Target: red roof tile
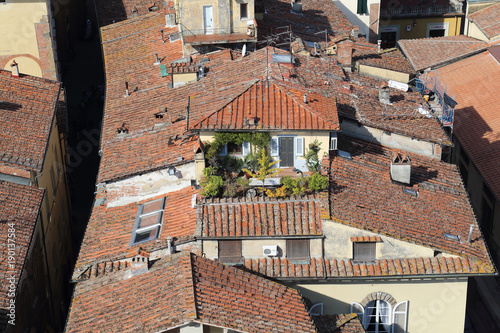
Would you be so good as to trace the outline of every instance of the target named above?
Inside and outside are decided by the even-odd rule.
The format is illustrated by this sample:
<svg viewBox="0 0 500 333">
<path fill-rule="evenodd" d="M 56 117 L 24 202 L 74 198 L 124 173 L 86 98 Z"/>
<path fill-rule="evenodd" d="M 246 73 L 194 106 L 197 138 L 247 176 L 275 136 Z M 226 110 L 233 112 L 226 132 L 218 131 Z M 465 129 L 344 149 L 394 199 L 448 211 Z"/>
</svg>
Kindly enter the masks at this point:
<svg viewBox="0 0 500 333">
<path fill-rule="evenodd" d="M 445 37 L 415 39 L 404 39 L 397 41 L 400 47 L 415 71 L 420 71 L 430 67 L 434 68 L 442 65 L 462 58 L 481 51 L 486 47 L 486 43 L 477 39 L 465 36 L 447 36 Z"/>
<path fill-rule="evenodd" d="M 201 237 L 247 237 L 276 236 L 317 235 L 322 235 L 322 224 L 320 216 L 320 202 L 311 196 L 304 199 L 285 199 L 273 200 L 257 197 L 253 199 L 242 198 L 216 199 L 207 199 L 198 206 L 197 219 L 202 226 Z"/>
<path fill-rule="evenodd" d="M 149 269 L 148 273 L 132 276 L 130 268 L 108 273 L 100 277 L 77 283 L 66 328 L 67 332 L 95 331 L 118 332 L 158 332 L 180 324 L 186 324 L 193 321 L 204 324 L 225 327 L 248 332 L 282 331 L 305 332 L 316 332 L 314 324 L 306 309 L 300 294 L 295 290 L 246 272 L 185 252 L 168 256 L 156 261 Z M 256 316 L 262 320 L 254 320 Z"/>
<path fill-rule="evenodd" d="M 333 259 L 311 258 L 309 264 L 296 264 L 291 262 L 285 258 L 276 258 L 246 259 L 241 269 L 247 270 L 256 273 L 273 278 L 289 280 L 302 278 L 308 280 L 314 279 L 361 278 L 365 278 L 380 276 L 392 277 L 430 275 L 462 274 L 465 276 L 470 276 L 475 274 L 492 273 L 491 263 L 487 264 L 477 261 L 464 258 L 442 258 L 433 257 L 429 258 L 418 258 L 384 259 L 377 260 L 373 263 L 356 263 L 346 259 Z"/>
<path fill-rule="evenodd" d="M 330 211 L 331 219 L 337 222 L 361 229 L 368 230 L 456 255 L 483 263 L 492 271 L 491 261 L 466 192 L 456 166 L 433 159 L 416 155 L 411 155 L 411 184 L 404 186 L 391 181 L 390 170 L 392 151 L 379 145 L 359 140 L 339 136 L 339 148 L 350 153 L 353 159 L 348 159 L 337 156 L 331 160 L 329 167 L 331 171 Z M 475 226 L 472 236 L 473 242 L 469 245 L 467 241 L 470 224 Z M 462 241 L 446 239 L 444 233 L 460 236 Z M 417 196 L 405 193 L 405 188 L 417 192 Z"/>
<path fill-rule="evenodd" d="M 259 81 L 219 110 L 202 119 L 192 126 L 198 130 L 215 130 L 219 129 L 238 130 L 275 130 L 279 129 L 292 130 L 338 130 L 339 128 L 335 104 L 333 99 L 329 99 L 317 94 L 308 97 L 309 102 L 305 103 L 281 85 Z M 249 119 L 254 123 L 248 123 Z"/>
<path fill-rule="evenodd" d="M 377 236 L 360 236 L 356 237 L 350 237 L 351 242 L 382 242 L 381 237 Z"/>
<path fill-rule="evenodd" d="M 173 1 L 135 0 L 96 0 L 95 4 L 98 16 L 99 23 L 100 27 L 124 20 L 140 16 L 146 15 L 150 13 L 150 8 L 157 7 L 159 11 L 161 11 L 168 7 L 167 12 L 174 12 L 173 7 Z"/>
<path fill-rule="evenodd" d="M 392 49 L 383 50 L 377 53 L 378 45 L 360 41 L 355 43 L 354 47 L 352 60 L 364 65 L 386 69 L 403 73 L 411 74 L 415 73 L 408 61 L 404 56 L 399 49 L 394 48 Z"/>
<path fill-rule="evenodd" d="M 55 115 L 60 91 L 60 83 L 49 80 L 21 74 L 19 78 L 11 77 L 11 72 L 0 70 L 0 127 L 2 128 L 0 136 L 0 164 L 15 165 L 30 170 L 41 170 L 44 162 L 45 152 L 52 127 L 53 120 Z"/>
<path fill-rule="evenodd" d="M 33 234 L 37 221 L 44 194 L 44 190 L 34 187 L 21 185 L 0 181 L 0 240 L 2 256 L 0 267 L 0 276 L 5 282 L 0 287 L 0 308 L 6 309 L 10 298 L 7 297 L 9 285 L 6 279 L 14 275 L 16 284 L 20 277 L 23 270 L 24 263 L 30 246 Z M 9 249 L 8 244 L 15 244 L 14 253 L 15 261 L 12 268 L 8 260 L 9 256 Z M 8 231 L 13 228 L 15 232 Z M 12 233 L 15 237 L 9 237 Z"/>
<path fill-rule="evenodd" d="M 500 13 L 500 4 L 497 3 L 491 6 L 481 10 L 469 15 L 468 19 L 475 23 L 480 30 L 485 34 L 488 39 L 496 39 L 500 34 L 500 19 L 499 21 Z"/>
<path fill-rule="evenodd" d="M 129 253 L 136 253 L 140 249 L 152 251 L 168 247 L 167 237 L 171 236 L 174 243 L 192 239 L 196 232 L 196 210 L 191 205 L 192 195 L 199 192 L 191 187 L 182 190 L 161 195 L 134 203 L 116 207 L 107 207 L 106 203 L 94 207 L 89 221 L 75 268 L 75 279 L 90 266 L 99 262 L 119 260 L 130 257 Z M 139 205 L 166 196 L 166 201 L 160 235 L 158 239 L 130 246 L 130 242 Z"/>
<path fill-rule="evenodd" d="M 318 332 L 323 333 L 365 333 L 365 330 L 361 322 L 356 314 L 353 313 L 349 314 L 345 314 L 325 315 L 313 316 Z"/>
<path fill-rule="evenodd" d="M 500 115 L 497 110 L 500 103 L 500 65 L 488 51 L 482 53 L 439 69 L 438 72 L 444 82 L 456 96 L 457 105 L 455 111 L 454 133 L 469 156 L 496 197 L 500 199 L 500 178 L 498 170 L 500 170 L 500 148 L 497 143 L 500 130 Z"/>
</svg>

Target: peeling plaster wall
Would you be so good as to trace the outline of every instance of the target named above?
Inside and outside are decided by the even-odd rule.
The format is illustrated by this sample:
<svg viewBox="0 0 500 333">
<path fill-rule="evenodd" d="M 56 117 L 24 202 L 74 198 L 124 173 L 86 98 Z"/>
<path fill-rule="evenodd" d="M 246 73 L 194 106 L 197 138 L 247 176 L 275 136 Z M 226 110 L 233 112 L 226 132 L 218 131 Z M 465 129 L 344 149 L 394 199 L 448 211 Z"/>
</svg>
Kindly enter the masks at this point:
<svg viewBox="0 0 500 333">
<path fill-rule="evenodd" d="M 115 207 L 137 202 L 179 190 L 191 186 L 191 180 L 196 178 L 195 167 L 195 163 L 194 162 L 175 167 L 181 172 L 182 178 L 178 179 L 176 176 L 168 174 L 168 169 L 165 169 L 141 175 L 128 178 L 127 179 L 112 183 L 106 185 L 107 193 L 108 207 Z"/>
<path fill-rule="evenodd" d="M 441 146 L 431 142 L 415 139 L 394 133 L 390 133 L 376 128 L 361 125 L 360 127 L 356 122 L 345 119 L 342 119 L 341 126 L 342 132 L 353 137 L 362 139 L 370 142 L 373 141 L 387 147 L 404 150 L 409 152 L 428 157 L 434 158 L 440 160 L 442 151 Z M 337 148 L 342 149 L 342 146 Z"/>
<path fill-rule="evenodd" d="M 382 241 L 376 243 L 376 259 L 383 259 L 411 258 L 424 257 L 434 257 L 434 249 L 402 241 L 379 234 L 347 226 L 343 224 L 331 221 L 323 221 L 323 232 L 325 236 L 325 257 L 339 259 L 352 259 L 353 253 L 353 243 L 349 237 L 372 236 L 380 236 Z M 451 257 L 457 257 L 454 255 L 443 253 L 442 256 Z"/>
</svg>

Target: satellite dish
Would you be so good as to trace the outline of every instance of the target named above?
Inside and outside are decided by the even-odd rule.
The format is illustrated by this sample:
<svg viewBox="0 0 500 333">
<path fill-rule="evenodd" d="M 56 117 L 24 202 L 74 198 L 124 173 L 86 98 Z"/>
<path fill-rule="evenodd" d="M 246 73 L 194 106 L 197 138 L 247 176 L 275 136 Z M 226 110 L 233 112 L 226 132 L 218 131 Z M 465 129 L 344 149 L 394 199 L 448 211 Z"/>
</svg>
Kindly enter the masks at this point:
<svg viewBox="0 0 500 333">
<path fill-rule="evenodd" d="M 246 53 L 246 44 L 244 44 L 242 48 L 242 59 L 245 55 Z"/>
</svg>

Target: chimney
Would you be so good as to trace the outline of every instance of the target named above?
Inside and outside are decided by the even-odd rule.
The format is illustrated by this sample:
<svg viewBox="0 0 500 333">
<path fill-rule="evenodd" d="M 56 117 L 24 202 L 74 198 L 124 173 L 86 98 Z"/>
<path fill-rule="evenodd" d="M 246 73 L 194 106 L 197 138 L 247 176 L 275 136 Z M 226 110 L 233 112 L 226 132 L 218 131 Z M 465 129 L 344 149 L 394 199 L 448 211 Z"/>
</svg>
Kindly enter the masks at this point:
<svg viewBox="0 0 500 333">
<path fill-rule="evenodd" d="M 379 89 L 379 101 L 384 104 L 391 104 L 390 101 L 390 91 L 389 87 L 386 82 L 383 82 Z"/>
<path fill-rule="evenodd" d="M 377 40 L 377 52 L 380 53 L 381 51 L 381 44 L 382 40 Z"/>
<path fill-rule="evenodd" d="M 305 102 L 307 104 L 308 103 L 307 98 L 307 94 L 304 94 L 303 97 L 304 104 Z"/>
<path fill-rule="evenodd" d="M 11 73 L 12 71 L 11 76 L 14 77 L 19 78 L 19 70 L 17 62 L 14 59 L 11 65 L 10 64 L 11 68 Z"/>
<path fill-rule="evenodd" d="M 394 153 L 391 162 L 390 171 L 391 179 L 397 182 L 406 184 L 410 184 L 411 172 L 411 160 L 409 156 L 401 152 L 397 152 L 399 153 Z"/>
<path fill-rule="evenodd" d="M 357 38 L 359 35 L 359 29 L 358 25 L 354 25 L 351 31 L 351 36 Z"/>
<path fill-rule="evenodd" d="M 123 97 L 128 97 L 130 96 L 129 91 L 129 87 L 128 82 L 125 82 L 126 92 L 125 96 Z"/>
<path fill-rule="evenodd" d="M 292 8 L 292 11 L 296 13 L 302 13 L 302 5 L 301 0 L 292 0 L 291 4 Z"/>
<path fill-rule="evenodd" d="M 142 274 L 148 272 L 149 259 L 143 256 L 138 255 L 138 256 L 132 258 L 131 261 L 131 270 L 132 276 L 134 276 Z"/>
<path fill-rule="evenodd" d="M 350 40 L 345 40 L 337 44 L 337 60 L 343 65 L 344 69 L 345 69 L 350 72 L 351 71 L 352 61 L 352 54 L 354 42 Z"/>
</svg>

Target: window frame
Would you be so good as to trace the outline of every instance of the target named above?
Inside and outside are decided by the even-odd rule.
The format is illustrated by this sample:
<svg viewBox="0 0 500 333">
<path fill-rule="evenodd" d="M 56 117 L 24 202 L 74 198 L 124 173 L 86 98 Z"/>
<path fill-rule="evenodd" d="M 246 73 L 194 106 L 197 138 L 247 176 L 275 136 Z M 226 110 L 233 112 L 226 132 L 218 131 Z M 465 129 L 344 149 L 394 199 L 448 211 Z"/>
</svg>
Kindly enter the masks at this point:
<svg viewBox="0 0 500 333">
<path fill-rule="evenodd" d="M 353 257 L 352 261 L 355 262 L 372 262 L 376 260 L 376 242 L 353 242 Z M 369 246 L 374 248 L 369 250 L 369 255 L 373 254 L 372 256 L 365 258 L 365 256 L 363 256 L 359 257 L 360 248 L 364 247 L 368 247 Z M 356 255 L 358 252 L 358 256 Z"/>
<path fill-rule="evenodd" d="M 132 246 L 160 238 L 161 228 L 163 223 L 165 204 L 166 206 L 166 197 L 161 198 L 146 202 L 139 205 L 138 210 L 135 221 L 131 239 L 129 245 Z M 140 227 L 143 218 L 152 216 L 157 213 L 158 215 L 157 223 L 143 227 Z M 143 212 L 145 205 L 154 203 L 154 202 L 161 201 L 160 208 L 143 214 Z M 154 237 L 150 237 L 137 241 L 136 240 L 138 234 L 143 234 L 156 228 L 156 232 Z"/>
<path fill-rule="evenodd" d="M 229 265 L 240 265 L 244 263 L 244 258 L 242 254 L 242 240 L 236 240 L 230 239 L 232 240 L 218 240 L 218 261 L 224 264 Z M 238 244 L 239 251 L 237 253 L 230 255 L 223 255 L 222 251 L 223 252 L 228 251 L 229 244 Z"/>
<path fill-rule="evenodd" d="M 286 242 L 286 259 L 296 264 L 308 264 L 310 261 L 310 239 L 287 239 Z M 292 252 L 294 252 L 295 251 L 291 248 L 299 245 L 293 245 L 295 244 L 299 244 L 302 243 L 306 245 L 305 249 L 306 255 L 307 256 L 292 256 Z"/>
<path fill-rule="evenodd" d="M 356 13 L 359 15 L 368 15 L 368 0 L 358 0 L 357 3 L 357 9 Z"/>
<path fill-rule="evenodd" d="M 393 305 L 389 302 L 378 298 L 373 301 L 381 302 L 380 301 L 386 302 L 389 306 L 390 311 L 389 312 L 390 326 L 389 333 L 407 333 L 408 320 L 409 300 L 402 301 Z M 350 312 L 356 314 L 360 320 L 366 331 L 369 324 L 369 319 L 366 315 L 366 307 L 361 304 L 357 302 L 351 302 L 350 307 Z M 404 321 L 403 327 L 396 326 L 396 315 L 404 316 L 402 318 Z M 403 311 L 400 307 L 404 307 Z"/>
<path fill-rule="evenodd" d="M 248 19 L 249 17 L 248 12 L 249 14 L 249 8 L 248 3 L 240 3 L 240 19 Z M 246 11 L 245 9 L 246 13 L 246 16 L 243 16 L 243 12 L 242 9 L 245 5 Z"/>
</svg>

